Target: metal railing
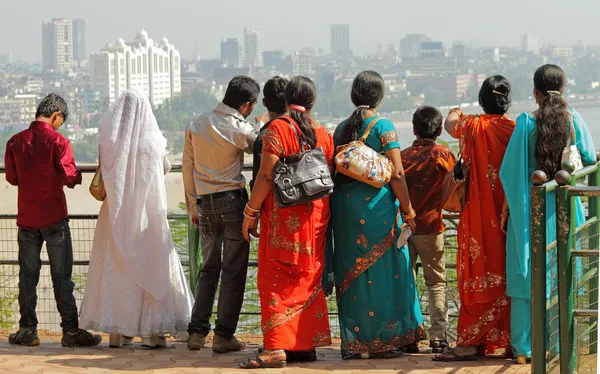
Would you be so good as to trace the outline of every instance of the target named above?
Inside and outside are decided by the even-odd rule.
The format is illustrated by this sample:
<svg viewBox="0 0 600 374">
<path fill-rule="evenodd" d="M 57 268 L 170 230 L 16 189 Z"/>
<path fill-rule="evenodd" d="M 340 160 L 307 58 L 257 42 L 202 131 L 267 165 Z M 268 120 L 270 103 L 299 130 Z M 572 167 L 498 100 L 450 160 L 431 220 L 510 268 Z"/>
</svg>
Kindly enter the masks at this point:
<svg viewBox="0 0 600 374">
<path fill-rule="evenodd" d="M 600 168 L 598 164 L 586 167 L 573 173 L 573 164 L 564 164 L 553 181 L 548 182 L 545 174 L 540 171 L 533 173 L 531 192 L 532 310 L 532 373 L 539 374 L 550 372 L 567 373 L 596 372 L 598 313 L 598 259 L 600 239 Z M 547 245 L 546 206 L 549 198 L 556 199 L 556 211 L 547 213 L 556 214 L 556 240 Z M 588 205 L 585 223 L 577 225 L 576 198 L 581 198 Z M 587 179 L 587 186 L 577 183 Z"/>
<path fill-rule="evenodd" d="M 18 310 L 16 304 L 18 273 L 18 251 L 16 239 L 16 215 L 12 214 L 0 215 L 0 329 L 16 328 Z M 191 224 L 187 214 L 168 214 L 172 235 L 192 292 L 194 292 L 201 260 L 199 241 L 199 230 Z M 80 306 L 84 292 L 97 214 L 70 215 L 74 254 L 74 265 L 75 297 Z M 456 339 L 456 324 L 460 305 L 456 280 L 456 256 L 457 248 L 456 235 L 458 215 L 445 215 L 446 227 L 445 248 L 447 275 L 447 299 L 449 310 L 450 327 L 447 338 L 452 341 Z M 257 258 L 257 244 L 254 240 L 251 245 L 248 276 L 244 304 L 241 314 L 239 328 L 242 337 L 251 338 L 260 334 L 260 313 L 258 295 L 256 284 Z M 38 288 L 38 311 L 41 330 L 59 331 L 60 318 L 54 304 L 47 258 L 42 251 L 43 266 L 40 284 Z M 421 305 L 427 322 L 427 299 L 428 295 L 425 283 L 418 269 L 417 283 Z M 337 309 L 334 297 L 329 297 L 328 302 L 332 332 L 336 337 L 338 332 Z M 95 165 L 77 166 L 85 174 L 95 173 L 96 169 Z M 171 173 L 181 173 L 181 165 L 174 165 Z M 245 164 L 244 172 L 251 171 L 251 167 Z M 4 171 L 0 167 L 0 175 Z"/>
</svg>

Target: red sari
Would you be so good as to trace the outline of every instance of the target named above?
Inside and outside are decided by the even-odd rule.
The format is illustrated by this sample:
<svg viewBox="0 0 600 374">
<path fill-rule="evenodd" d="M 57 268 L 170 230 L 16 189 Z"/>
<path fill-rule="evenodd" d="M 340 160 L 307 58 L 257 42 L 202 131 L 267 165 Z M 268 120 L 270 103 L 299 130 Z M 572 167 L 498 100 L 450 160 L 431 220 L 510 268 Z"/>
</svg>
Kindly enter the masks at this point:
<svg viewBox="0 0 600 374">
<path fill-rule="evenodd" d="M 461 305 L 458 320 L 458 346 L 479 346 L 481 353 L 493 353 L 494 349 L 510 346 L 510 310 L 509 299 L 506 295 L 506 236 L 501 232 L 500 221 L 505 194 L 499 178 L 499 172 L 506 149 L 516 123 L 505 116 L 495 115 L 465 116 L 459 120 L 454 129 L 458 138 L 465 141 L 463 152 L 465 162 L 470 165 L 469 185 L 465 208 L 461 214 L 458 230 L 457 278 Z"/>
<path fill-rule="evenodd" d="M 308 351 L 320 346 L 331 345 L 331 340 L 326 300 L 322 285 L 322 279 L 325 261 L 324 254 L 328 222 L 330 217 L 329 198 L 325 198 L 306 204 L 288 208 L 279 208 L 272 190 L 262 204 L 260 220 L 260 236 L 258 252 L 258 287 L 261 306 L 261 319 L 265 350 Z M 285 120 L 274 120 L 265 132 L 263 139 L 263 153 L 275 154 L 279 157 L 293 155 L 300 151 L 296 135 Z M 327 157 L 333 163 L 334 144 L 331 134 L 322 126 L 314 130 L 317 138 L 317 147 L 322 147 Z"/>
</svg>

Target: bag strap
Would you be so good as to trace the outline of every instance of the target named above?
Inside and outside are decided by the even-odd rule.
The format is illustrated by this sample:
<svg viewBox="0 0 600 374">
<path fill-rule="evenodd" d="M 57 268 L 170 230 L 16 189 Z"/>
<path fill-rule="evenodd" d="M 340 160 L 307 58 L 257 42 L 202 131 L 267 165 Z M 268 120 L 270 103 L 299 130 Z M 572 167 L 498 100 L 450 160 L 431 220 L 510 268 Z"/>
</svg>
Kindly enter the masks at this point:
<svg viewBox="0 0 600 374">
<path fill-rule="evenodd" d="M 566 146 L 566 148 L 569 148 L 571 145 L 571 140 L 573 140 L 573 144 L 577 145 L 577 140 L 575 131 L 574 126 L 574 122 L 573 117 L 571 112 L 569 112 L 570 126 L 570 133 L 567 139 Z"/>
<path fill-rule="evenodd" d="M 291 120 L 286 116 L 282 116 L 281 119 L 285 120 L 292 129 L 294 132 L 298 140 L 300 148 L 300 152 L 307 149 L 311 149 L 310 145 L 308 144 L 304 141 L 304 137 L 299 133 L 297 126 L 293 124 Z"/>
<path fill-rule="evenodd" d="M 377 117 L 376 119 L 372 120 L 363 134 L 360 138 L 360 142 L 364 143 L 366 140 L 371 131 L 374 126 L 381 118 L 382 117 Z"/>
</svg>

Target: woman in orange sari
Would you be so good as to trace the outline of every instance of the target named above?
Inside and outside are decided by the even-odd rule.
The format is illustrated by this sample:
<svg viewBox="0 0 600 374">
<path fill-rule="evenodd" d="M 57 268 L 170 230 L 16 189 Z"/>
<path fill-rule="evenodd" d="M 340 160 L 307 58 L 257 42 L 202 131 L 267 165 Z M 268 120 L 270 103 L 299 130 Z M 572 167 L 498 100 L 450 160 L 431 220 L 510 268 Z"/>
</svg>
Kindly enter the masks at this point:
<svg viewBox="0 0 600 374">
<path fill-rule="evenodd" d="M 453 109 L 447 117 L 445 127 L 451 136 L 459 139 L 464 146 L 462 152 L 463 160 L 470 168 L 467 193 L 464 210 L 461 212 L 458 233 L 457 276 L 460 300 L 460 306 L 457 331 L 458 335 L 457 348 L 433 358 L 437 361 L 461 361 L 476 360 L 478 356 L 493 353 L 499 348 L 507 349 L 506 355 L 511 355 L 510 342 L 510 309 L 509 300 L 506 294 L 506 237 L 501 228 L 501 218 L 505 194 L 499 178 L 499 172 L 507 146 L 516 123 L 505 115 L 511 104 L 510 83 L 502 76 L 493 76 L 485 79 L 479 94 L 479 102 L 485 113 L 481 115 L 464 115 L 460 109 Z"/>
<path fill-rule="evenodd" d="M 279 208 L 273 192 L 273 168 L 280 158 L 300 153 L 299 141 L 294 128 L 312 148 L 321 147 L 332 167 L 334 148 L 331 134 L 312 119 L 310 112 L 315 103 L 316 90 L 312 81 L 305 77 L 296 77 L 286 86 L 286 101 L 291 115 L 274 120 L 264 134 L 261 165 L 251 198 L 244 212 L 243 234 L 248 241 L 250 232 L 256 237 L 256 221 L 260 210 L 260 235 L 258 253 L 258 286 L 261 309 L 261 321 L 264 340 L 264 349 L 258 356 L 251 358 L 240 364 L 240 368 L 277 368 L 286 366 L 287 361 L 316 361 L 315 347 L 330 345 L 331 341 L 327 306 L 322 284 L 327 228 L 330 216 L 329 197 L 287 208 Z"/>
</svg>

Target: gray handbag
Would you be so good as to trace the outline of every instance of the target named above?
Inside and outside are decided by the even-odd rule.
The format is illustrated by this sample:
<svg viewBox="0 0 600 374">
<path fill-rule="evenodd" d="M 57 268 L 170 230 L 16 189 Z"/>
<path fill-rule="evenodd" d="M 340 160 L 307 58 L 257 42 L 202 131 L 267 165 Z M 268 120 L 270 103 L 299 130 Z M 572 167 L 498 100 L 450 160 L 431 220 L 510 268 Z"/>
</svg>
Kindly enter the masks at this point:
<svg viewBox="0 0 600 374">
<path fill-rule="evenodd" d="M 276 164 L 274 168 L 274 189 L 276 199 L 280 208 L 290 207 L 307 203 L 331 195 L 333 191 L 333 181 L 331 176 L 328 162 L 322 148 L 311 149 L 309 145 L 304 141 L 297 128 L 289 119 L 283 117 L 282 119 L 288 122 L 298 139 L 301 151 L 300 153 L 287 157 L 282 157 Z"/>
</svg>

